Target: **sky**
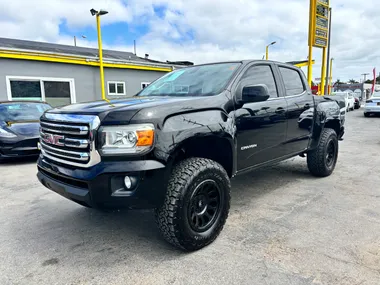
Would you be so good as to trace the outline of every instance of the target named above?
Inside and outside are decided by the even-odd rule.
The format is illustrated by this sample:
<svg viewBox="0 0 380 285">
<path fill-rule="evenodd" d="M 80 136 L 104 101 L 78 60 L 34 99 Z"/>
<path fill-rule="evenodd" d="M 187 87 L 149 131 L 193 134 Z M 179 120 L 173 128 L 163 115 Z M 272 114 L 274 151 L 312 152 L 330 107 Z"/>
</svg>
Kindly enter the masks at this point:
<svg viewBox="0 0 380 285">
<path fill-rule="evenodd" d="M 265 54 L 265 46 L 269 43 L 276 41 L 269 51 L 269 58 L 278 61 L 306 60 L 308 53 L 308 32 L 309 0 L 303 0 L 81 0 L 0 0 L 0 37 L 40 41 L 72 45 L 76 36 L 78 46 L 97 47 L 96 20 L 89 12 L 91 8 L 108 10 L 108 14 L 101 17 L 103 48 L 133 52 L 133 41 L 136 40 L 137 55 L 142 57 L 147 53 L 152 59 L 176 61 L 187 60 L 196 64 L 210 62 L 241 59 L 262 59 Z M 363 73 L 370 73 L 369 79 L 375 66 L 380 73 L 380 7 L 377 0 L 329 0 L 333 11 L 332 22 L 331 55 L 334 59 L 333 68 L 333 79 L 344 81 L 351 79 L 360 80 Z M 322 49 L 313 48 L 313 57 L 317 62 L 313 67 L 313 78 L 320 77 Z"/>
</svg>

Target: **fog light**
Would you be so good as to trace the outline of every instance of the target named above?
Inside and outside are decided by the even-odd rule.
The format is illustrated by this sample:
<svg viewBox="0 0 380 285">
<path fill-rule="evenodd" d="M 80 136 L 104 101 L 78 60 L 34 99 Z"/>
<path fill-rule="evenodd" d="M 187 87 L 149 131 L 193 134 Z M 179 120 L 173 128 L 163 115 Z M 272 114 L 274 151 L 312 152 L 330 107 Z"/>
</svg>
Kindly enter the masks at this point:
<svg viewBox="0 0 380 285">
<path fill-rule="evenodd" d="M 132 186 L 132 182 L 129 176 L 125 176 L 124 180 L 124 184 L 127 189 L 130 189 Z"/>
</svg>

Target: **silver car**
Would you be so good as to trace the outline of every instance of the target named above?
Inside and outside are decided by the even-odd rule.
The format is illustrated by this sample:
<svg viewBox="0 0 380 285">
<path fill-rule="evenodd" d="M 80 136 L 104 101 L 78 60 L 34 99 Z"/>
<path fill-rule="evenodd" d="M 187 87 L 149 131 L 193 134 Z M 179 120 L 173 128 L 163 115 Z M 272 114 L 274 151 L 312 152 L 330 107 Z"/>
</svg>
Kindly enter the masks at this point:
<svg viewBox="0 0 380 285">
<path fill-rule="evenodd" d="M 377 91 L 373 93 L 372 97 L 367 100 L 365 104 L 364 111 L 364 115 L 365 117 L 369 117 L 372 114 L 380 114 L 380 91 Z"/>
</svg>

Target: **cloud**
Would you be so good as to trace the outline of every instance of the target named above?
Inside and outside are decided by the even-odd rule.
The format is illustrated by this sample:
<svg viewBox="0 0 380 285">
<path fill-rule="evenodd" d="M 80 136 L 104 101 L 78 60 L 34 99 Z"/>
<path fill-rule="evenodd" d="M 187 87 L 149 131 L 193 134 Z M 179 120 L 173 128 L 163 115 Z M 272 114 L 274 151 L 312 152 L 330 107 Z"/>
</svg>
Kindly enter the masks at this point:
<svg viewBox="0 0 380 285">
<path fill-rule="evenodd" d="M 167 60 L 188 60 L 197 63 L 239 59 L 261 59 L 265 53 L 265 45 L 276 40 L 276 45 L 270 47 L 270 59 L 281 61 L 304 60 L 308 55 L 307 39 L 308 35 L 308 0 L 273 0 L 269 1 L 249 0 L 128 0 L 80 0 L 70 0 L 62 1 L 56 0 L 14 1 L 0 0 L 0 4 L 3 8 L 0 12 L 0 36 L 72 44 L 72 36 L 61 32 L 60 27 L 63 23 L 70 29 L 81 31 L 81 29 L 95 28 L 94 20 L 89 14 L 89 8 L 106 8 L 111 14 L 102 19 L 102 25 L 125 23 L 125 28 L 136 31 L 143 25 L 149 28 L 137 39 L 137 50 L 140 55 L 147 53 L 154 59 Z M 371 71 L 373 67 L 380 64 L 380 30 L 377 26 L 380 19 L 380 7 L 375 0 L 368 0 L 360 3 L 356 0 L 332 0 L 333 14 L 332 42 L 331 55 L 335 58 L 333 77 L 345 80 L 352 78 L 359 80 L 362 73 Z M 321 49 L 314 48 L 313 57 L 316 61 L 313 77 L 320 77 Z M 133 51 L 132 45 L 119 45 L 122 41 L 114 39 L 115 44 L 105 42 L 105 48 Z M 77 39 L 81 45 L 96 47 L 96 39 Z"/>
</svg>

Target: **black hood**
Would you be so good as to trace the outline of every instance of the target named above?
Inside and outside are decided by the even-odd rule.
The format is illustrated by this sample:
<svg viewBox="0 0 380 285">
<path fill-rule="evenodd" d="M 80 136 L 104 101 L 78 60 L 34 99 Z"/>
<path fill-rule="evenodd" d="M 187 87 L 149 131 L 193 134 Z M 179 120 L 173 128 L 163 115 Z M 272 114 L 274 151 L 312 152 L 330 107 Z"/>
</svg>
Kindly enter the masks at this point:
<svg viewBox="0 0 380 285">
<path fill-rule="evenodd" d="M 143 109 L 164 109 L 167 113 L 175 112 L 175 110 L 179 108 L 183 109 L 208 108 L 217 103 L 216 96 L 204 97 L 186 97 L 152 96 L 150 97 L 134 97 L 121 100 L 114 100 L 109 102 L 103 101 L 98 101 L 74 104 L 50 110 L 46 113 L 67 114 L 96 115 L 99 116 L 102 121 L 114 121 L 116 120 L 120 123 L 128 123 L 134 115 Z M 167 114 L 161 114 L 164 116 Z"/>
<path fill-rule="evenodd" d="M 2 126 L 5 129 L 10 131 L 11 132 L 20 136 L 31 137 L 38 137 L 39 135 L 39 129 L 40 125 L 39 121 L 19 121 L 15 122 L 6 122 L 6 124 Z"/>
</svg>

